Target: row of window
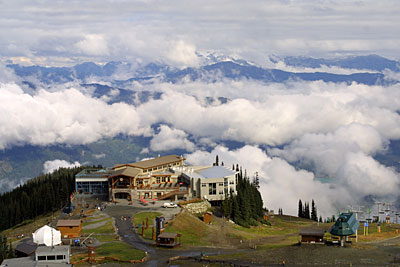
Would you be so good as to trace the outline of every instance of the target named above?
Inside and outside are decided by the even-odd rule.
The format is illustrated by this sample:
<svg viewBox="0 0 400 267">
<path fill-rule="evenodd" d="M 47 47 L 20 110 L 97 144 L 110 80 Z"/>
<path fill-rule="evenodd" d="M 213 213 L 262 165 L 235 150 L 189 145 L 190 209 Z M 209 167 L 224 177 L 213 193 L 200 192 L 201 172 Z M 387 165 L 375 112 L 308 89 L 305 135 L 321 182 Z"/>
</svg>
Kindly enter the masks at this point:
<svg viewBox="0 0 400 267">
<path fill-rule="evenodd" d="M 211 186 L 213 184 L 217 184 L 215 183 L 202 183 L 202 185 L 201 183 L 202 187 L 207 187 L 207 185 Z M 218 186 L 228 186 L 228 183 L 226 182 L 222 183 L 221 181 L 219 184 L 218 182 Z M 229 184 L 232 185 L 234 184 L 234 181 L 229 181 Z"/>
<path fill-rule="evenodd" d="M 156 183 L 161 183 L 170 182 L 171 180 L 172 179 L 168 176 L 164 176 L 160 177 L 156 177 Z M 136 185 L 142 185 L 144 183 L 143 180 L 145 179 L 136 179 Z M 145 182 L 147 183 L 149 182 L 147 181 Z"/>
<path fill-rule="evenodd" d="M 65 255 L 49 255 L 45 256 L 38 256 L 38 261 L 44 261 L 48 260 L 46 261 L 57 260 L 64 260 L 66 259 Z"/>
<path fill-rule="evenodd" d="M 172 163 L 167 165 L 163 165 L 147 169 L 144 169 L 143 172 L 145 173 L 151 171 L 155 171 L 163 169 L 165 169 L 170 166 L 170 167 L 174 166 L 178 166 L 180 163 L 178 162 L 174 162 L 176 163 Z"/>
</svg>

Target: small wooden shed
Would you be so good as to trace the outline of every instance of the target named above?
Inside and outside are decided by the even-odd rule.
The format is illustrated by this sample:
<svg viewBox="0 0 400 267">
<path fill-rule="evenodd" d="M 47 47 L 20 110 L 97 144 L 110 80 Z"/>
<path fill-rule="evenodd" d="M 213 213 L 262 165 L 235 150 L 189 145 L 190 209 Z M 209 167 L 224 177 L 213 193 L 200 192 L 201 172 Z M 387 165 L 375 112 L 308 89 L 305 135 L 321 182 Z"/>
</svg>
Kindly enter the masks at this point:
<svg viewBox="0 0 400 267">
<path fill-rule="evenodd" d="M 165 232 L 158 235 L 157 240 L 157 246 L 167 247 L 172 248 L 176 247 L 180 245 L 180 239 L 181 235 L 182 234 Z"/>
<path fill-rule="evenodd" d="M 324 229 L 314 228 L 310 228 L 306 229 L 301 229 L 299 233 L 299 234 L 301 237 L 301 243 L 323 243 L 324 241 L 324 235 L 326 231 Z"/>
<path fill-rule="evenodd" d="M 61 233 L 61 237 L 64 238 L 71 238 L 80 237 L 82 233 L 82 224 L 81 220 L 59 220 L 57 223 L 57 227 L 58 229 Z"/>
<path fill-rule="evenodd" d="M 212 217 L 212 212 L 205 212 L 203 215 L 203 219 L 204 223 L 208 224 L 211 223 Z"/>
</svg>

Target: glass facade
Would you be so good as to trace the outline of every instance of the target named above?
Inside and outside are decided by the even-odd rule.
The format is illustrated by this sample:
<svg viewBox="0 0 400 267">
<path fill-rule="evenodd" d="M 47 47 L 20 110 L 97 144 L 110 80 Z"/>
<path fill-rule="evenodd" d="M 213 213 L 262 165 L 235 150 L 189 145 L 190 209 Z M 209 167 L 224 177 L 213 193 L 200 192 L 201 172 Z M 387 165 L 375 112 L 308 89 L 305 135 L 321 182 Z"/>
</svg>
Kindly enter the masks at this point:
<svg viewBox="0 0 400 267">
<path fill-rule="evenodd" d="M 108 181 L 102 181 L 104 182 L 98 181 L 84 182 L 79 181 L 77 182 L 76 183 L 76 191 L 80 193 L 89 194 L 108 194 Z"/>
</svg>

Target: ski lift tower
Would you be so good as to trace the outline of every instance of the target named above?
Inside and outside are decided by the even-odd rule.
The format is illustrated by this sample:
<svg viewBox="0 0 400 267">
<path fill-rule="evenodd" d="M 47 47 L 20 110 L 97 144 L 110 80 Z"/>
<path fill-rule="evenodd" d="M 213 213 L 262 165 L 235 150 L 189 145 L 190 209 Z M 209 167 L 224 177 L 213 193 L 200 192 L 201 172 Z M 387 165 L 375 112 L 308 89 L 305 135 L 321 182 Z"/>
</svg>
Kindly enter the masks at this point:
<svg viewBox="0 0 400 267">
<path fill-rule="evenodd" d="M 385 221 L 386 223 L 390 223 L 390 210 L 391 212 L 390 205 L 391 207 L 390 203 L 385 203 L 386 205 L 386 207 L 384 211 L 385 211 Z"/>
</svg>

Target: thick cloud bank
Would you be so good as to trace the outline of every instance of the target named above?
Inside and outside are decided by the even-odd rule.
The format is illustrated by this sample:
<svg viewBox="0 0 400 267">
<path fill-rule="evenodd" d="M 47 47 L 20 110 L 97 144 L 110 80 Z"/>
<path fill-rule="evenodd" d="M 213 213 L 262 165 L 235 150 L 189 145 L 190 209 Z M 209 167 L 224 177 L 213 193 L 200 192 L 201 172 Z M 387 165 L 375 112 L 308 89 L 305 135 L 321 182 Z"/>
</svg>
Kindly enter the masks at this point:
<svg viewBox="0 0 400 267">
<path fill-rule="evenodd" d="M 265 84 L 248 80 L 237 81 L 224 80 L 217 82 L 196 82 L 141 84 L 140 90 L 162 92 L 162 97 L 133 105 L 122 103 L 107 104 L 104 99 L 92 97 L 88 91 L 78 86 L 50 90 L 39 89 L 29 94 L 13 83 L 0 83 L 0 149 L 25 144 L 41 145 L 60 144 L 85 144 L 120 134 L 151 137 L 150 146 L 142 152 L 167 153 L 171 150 L 180 149 L 189 152 L 188 160 L 195 164 L 211 163 L 217 153 L 226 165 L 238 163 L 247 169 L 250 176 L 257 170 L 262 180 L 261 189 L 266 206 L 273 209 L 282 208 L 288 213 L 295 214 L 299 197 L 309 202 L 313 197 L 321 209 L 334 213 L 336 208 L 343 208 L 356 203 L 368 196 L 393 198 L 399 187 L 399 174 L 394 170 L 382 165 L 373 158 L 376 153 L 385 151 L 390 140 L 400 139 L 400 85 L 384 86 L 369 86 L 357 84 L 338 84 L 319 82 L 293 82 L 285 84 Z M 240 149 L 230 150 L 217 144 L 227 141 L 236 141 L 247 145 Z M 217 98 L 222 96 L 227 98 L 227 102 L 209 101 L 207 97 Z M 260 147 L 269 147 L 266 151 Z"/>
</svg>

